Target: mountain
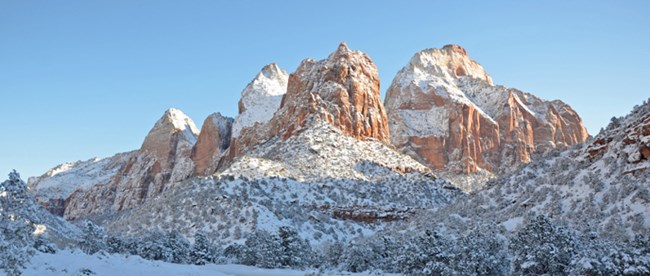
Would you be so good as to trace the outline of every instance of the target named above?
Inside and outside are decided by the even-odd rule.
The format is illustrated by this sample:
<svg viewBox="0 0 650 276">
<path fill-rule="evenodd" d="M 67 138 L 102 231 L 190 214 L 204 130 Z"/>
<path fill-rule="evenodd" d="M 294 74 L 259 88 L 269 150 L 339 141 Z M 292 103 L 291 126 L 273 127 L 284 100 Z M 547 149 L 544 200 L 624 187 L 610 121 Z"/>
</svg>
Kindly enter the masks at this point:
<svg viewBox="0 0 650 276">
<path fill-rule="evenodd" d="M 289 78 L 287 91 L 278 110 L 265 125 L 258 124 L 254 134 L 258 142 L 239 154 L 219 174 L 212 177 L 190 179 L 139 207 L 108 218 L 103 223 L 112 232 L 136 235 L 160 229 L 164 231 L 174 229 L 189 236 L 201 230 L 219 238 L 222 243 L 241 242 L 259 229 L 275 232 L 280 226 L 290 226 L 296 229 L 300 236 L 316 244 L 326 241 L 347 240 L 360 233 L 371 233 L 396 220 L 403 220 L 419 210 L 438 208 L 451 202 L 464 194 L 445 180 L 438 178 L 425 166 L 387 145 L 389 134 L 383 105 L 379 98 L 379 78 L 373 61 L 364 53 L 350 50 L 345 44 L 341 44 L 336 51 L 321 61 L 305 60 Z M 253 134 L 242 130 L 239 137 Z"/>
<path fill-rule="evenodd" d="M 258 230 L 277 232 L 279 227 L 288 226 L 296 229 L 301 237 L 309 240 L 313 244 L 320 244 L 327 241 L 345 241 L 361 233 L 369 234 L 385 227 L 393 221 L 402 221 L 419 210 L 437 208 L 448 204 L 464 194 L 444 180 L 436 177 L 425 166 L 378 141 L 360 141 L 343 133 L 340 129 L 324 122 L 303 129 L 286 140 L 276 137 L 259 145 L 253 150 L 238 158 L 224 171 L 218 175 L 205 178 L 192 178 L 164 192 L 158 197 L 137 208 L 122 212 L 101 222 L 111 232 L 138 236 L 155 230 L 170 231 L 175 230 L 189 237 L 200 231 L 217 238 L 221 244 L 241 243 L 254 232 Z"/>
<path fill-rule="evenodd" d="M 265 126 L 279 108 L 283 97 L 287 90 L 289 75 L 274 62 L 265 66 L 261 71 L 245 88 L 242 92 L 239 102 L 239 113 L 235 119 L 232 130 L 232 139 L 228 150 L 222 163 L 226 164 L 232 161 L 232 159 L 257 141 L 256 133 Z"/>
<path fill-rule="evenodd" d="M 366 54 L 356 51 L 352 51 L 345 43 L 341 43 L 335 52 L 329 55 L 326 59 L 319 61 L 308 59 L 303 60 L 295 72 L 289 76 L 286 91 L 277 110 L 267 122 L 256 127 L 240 131 L 237 145 L 230 148 L 229 162 L 254 146 L 275 136 L 279 136 L 283 139 L 287 139 L 313 120 L 324 121 L 336 126 L 346 134 L 361 140 L 374 139 L 386 142 L 390 140 L 386 114 L 380 98 L 378 71 L 374 63 Z"/>
<path fill-rule="evenodd" d="M 133 152 L 121 153 L 109 158 L 94 158 L 84 161 L 71 162 L 62 164 L 57 166 L 38 177 L 29 177 L 28 182 L 30 192 L 39 204 L 43 206 L 52 213 L 59 216 L 64 216 L 66 207 L 66 200 L 74 193 L 79 190 L 84 191 L 90 189 L 96 185 L 106 185 L 113 180 L 126 165 L 129 159 L 137 153 L 137 151 L 131 151 Z"/>
<path fill-rule="evenodd" d="M 495 221 L 502 224 L 510 231 L 515 230 L 528 214 L 543 214 L 565 222 L 576 229 L 597 234 L 609 240 L 624 240 L 639 234 L 650 235 L 650 161 L 650 103 L 644 102 L 625 117 L 613 118 L 609 126 L 585 144 L 575 146 L 565 151 L 553 151 L 513 172 L 490 182 L 488 188 L 476 193 L 465 201 L 461 201 L 449 207 L 448 213 L 456 213 L 468 218 L 476 218 L 477 223 L 483 220 Z"/>
<path fill-rule="evenodd" d="M 442 175 L 455 180 L 456 184 L 468 190 L 479 188 L 484 180 L 474 181 L 482 176 L 510 172 L 521 164 L 531 162 L 533 153 L 546 151 L 556 148 L 563 148 L 584 142 L 588 138 L 588 134 L 578 114 L 568 105 L 558 100 L 546 101 L 535 96 L 512 88 L 496 85 L 480 64 L 473 60 L 461 46 L 448 45 L 440 49 L 428 49 L 416 53 L 405 67 L 398 72 L 387 92 L 385 104 L 390 126 L 392 143 L 402 151 L 412 156 Z"/>
<path fill-rule="evenodd" d="M 219 162 L 229 147 L 232 134 L 234 119 L 223 116 L 219 113 L 213 113 L 205 119 L 196 143 L 192 152 L 192 160 L 195 166 L 195 175 L 210 175 L 216 171 Z"/>
<path fill-rule="evenodd" d="M 28 184 L 37 201 L 53 213 L 68 219 L 77 219 L 92 214 L 110 213 L 134 207 L 159 194 L 171 185 L 194 176 L 204 176 L 213 174 L 217 169 L 223 157 L 238 148 L 240 131 L 256 132 L 256 126 L 269 120 L 279 107 L 282 96 L 286 91 L 288 74 L 275 64 L 269 64 L 263 68 L 251 83 L 244 89 L 240 103 L 240 113 L 235 120 L 215 112 L 206 118 L 199 133 L 193 121 L 180 110 L 172 108 L 166 111 L 149 132 L 140 149 L 103 159 L 95 158 L 89 160 L 62 164 L 37 177 L 30 178 Z"/>
<path fill-rule="evenodd" d="M 35 198 L 52 212 L 68 219 L 76 219 L 90 214 L 124 210 L 139 205 L 147 199 L 158 195 L 172 183 L 186 179 L 191 176 L 194 168 L 191 158 L 192 149 L 197 140 L 198 131 L 192 120 L 179 110 L 173 108 L 166 111 L 149 132 L 139 150 L 118 154 L 108 159 L 93 159 L 86 161 L 60 165 L 41 176 L 29 179 L 28 185 Z"/>
</svg>

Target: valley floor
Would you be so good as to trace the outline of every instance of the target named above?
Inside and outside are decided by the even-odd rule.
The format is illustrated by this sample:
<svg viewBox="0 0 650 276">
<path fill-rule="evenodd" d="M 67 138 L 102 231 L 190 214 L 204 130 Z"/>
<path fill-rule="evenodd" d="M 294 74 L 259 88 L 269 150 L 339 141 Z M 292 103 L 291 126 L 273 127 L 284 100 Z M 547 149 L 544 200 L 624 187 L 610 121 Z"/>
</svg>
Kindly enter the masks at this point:
<svg viewBox="0 0 650 276">
<path fill-rule="evenodd" d="M 249 266 L 232 264 L 222 265 L 210 264 L 202 266 L 194 265 L 176 264 L 159 261 L 145 260 L 138 256 L 127 256 L 115 254 L 102 254 L 88 255 L 78 251 L 70 251 L 62 250 L 54 254 L 37 253 L 31 260 L 31 262 L 23 272 L 24 276 L 35 275 L 137 275 L 176 276 L 188 275 L 197 276 L 201 275 L 222 276 L 283 276 L 324 275 L 347 275 L 354 276 L 375 275 L 371 273 L 354 273 L 333 271 L 319 272 L 313 270 L 271 269 L 266 269 Z"/>
</svg>

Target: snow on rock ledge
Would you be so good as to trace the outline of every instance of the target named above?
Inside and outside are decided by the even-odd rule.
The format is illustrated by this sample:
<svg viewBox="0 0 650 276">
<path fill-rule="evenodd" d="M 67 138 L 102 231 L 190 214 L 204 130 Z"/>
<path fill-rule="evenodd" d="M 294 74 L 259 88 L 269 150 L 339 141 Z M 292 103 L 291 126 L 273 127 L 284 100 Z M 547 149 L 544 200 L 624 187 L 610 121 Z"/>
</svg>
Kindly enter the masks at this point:
<svg viewBox="0 0 650 276">
<path fill-rule="evenodd" d="M 246 87 L 242 92 L 241 98 L 239 102 L 239 114 L 236 118 L 232 128 L 232 137 L 239 137 L 241 129 L 252 127 L 257 123 L 264 124 L 270 120 L 275 112 L 280 106 L 283 96 L 287 90 L 288 74 L 276 64 L 272 63 L 265 66 L 251 82 Z"/>
<path fill-rule="evenodd" d="M 472 174 L 483 171 L 497 173 L 509 171 L 524 163 L 530 162 L 533 153 L 585 142 L 588 134 L 578 114 L 568 105 L 558 100 L 546 101 L 519 90 L 494 85 L 482 66 L 469 57 L 462 47 L 455 45 L 448 45 L 440 49 L 429 49 L 416 53 L 407 65 L 398 72 L 387 92 L 385 103 L 392 135 L 391 140 L 396 147 L 437 171 L 452 176 Z"/>
</svg>

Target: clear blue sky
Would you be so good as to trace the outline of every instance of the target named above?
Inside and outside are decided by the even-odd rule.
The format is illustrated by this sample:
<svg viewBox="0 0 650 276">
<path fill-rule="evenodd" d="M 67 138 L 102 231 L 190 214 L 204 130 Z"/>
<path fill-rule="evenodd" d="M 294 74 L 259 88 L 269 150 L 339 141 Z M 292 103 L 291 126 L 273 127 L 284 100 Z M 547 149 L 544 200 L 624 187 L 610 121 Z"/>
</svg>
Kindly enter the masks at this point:
<svg viewBox="0 0 650 276">
<path fill-rule="evenodd" d="M 650 96 L 648 86 L 650 71 L 650 1 L 319 1 L 130 1 L 56 1 L 6 0 L 0 3 L 0 106 L 3 132 L 0 137 L 0 178 L 14 167 L 25 177 L 41 174 L 61 162 L 109 156 L 138 148 L 149 130 L 168 107 L 177 107 L 192 117 L 199 127 L 206 116 L 217 111 L 235 117 L 240 92 L 265 64 L 275 62 L 291 73 L 303 58 L 323 59 L 344 40 L 352 48 L 367 52 L 378 65 L 384 91 L 395 74 L 416 51 L 451 43 L 460 44 L 484 67 L 497 83 L 527 91 L 546 99 L 561 99 L 577 109 L 592 135 L 608 123 L 610 117 L 623 115 Z"/>
</svg>

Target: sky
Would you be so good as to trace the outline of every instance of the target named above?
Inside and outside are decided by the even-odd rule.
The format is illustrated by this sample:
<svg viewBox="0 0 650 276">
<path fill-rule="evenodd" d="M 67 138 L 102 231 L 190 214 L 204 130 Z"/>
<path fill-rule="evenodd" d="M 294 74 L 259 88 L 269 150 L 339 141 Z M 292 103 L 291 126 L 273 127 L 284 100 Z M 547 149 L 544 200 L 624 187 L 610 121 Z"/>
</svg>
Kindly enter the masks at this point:
<svg viewBox="0 0 650 276">
<path fill-rule="evenodd" d="M 381 80 L 382 96 L 398 70 L 418 51 L 453 43 L 463 46 L 474 59 L 482 64 L 495 83 L 529 92 L 545 99 L 560 99 L 569 104 L 579 113 L 590 133 L 595 134 L 614 116 L 623 116 L 650 96 L 647 86 L 650 68 L 650 1 L 278 1 L 218 1 L 214 0 L 168 1 L 161 0 L 65 1 L 1 0 L 0 8 L 0 118 L 3 130 L 0 140 L 0 174 L 17 169 L 24 178 L 38 175 L 63 162 L 110 156 L 139 148 L 149 130 L 168 108 L 176 107 L 188 114 L 199 127 L 208 115 L 216 111 L 234 118 L 241 91 L 265 64 L 274 62 L 290 73 L 306 58 L 324 59 L 344 40 L 353 49 L 367 53 L 377 64 Z"/>
</svg>

